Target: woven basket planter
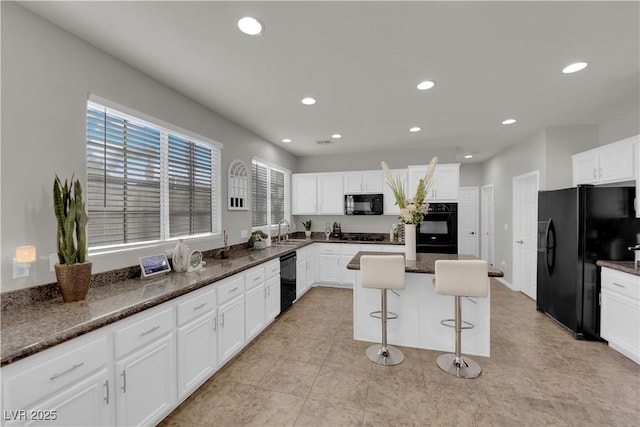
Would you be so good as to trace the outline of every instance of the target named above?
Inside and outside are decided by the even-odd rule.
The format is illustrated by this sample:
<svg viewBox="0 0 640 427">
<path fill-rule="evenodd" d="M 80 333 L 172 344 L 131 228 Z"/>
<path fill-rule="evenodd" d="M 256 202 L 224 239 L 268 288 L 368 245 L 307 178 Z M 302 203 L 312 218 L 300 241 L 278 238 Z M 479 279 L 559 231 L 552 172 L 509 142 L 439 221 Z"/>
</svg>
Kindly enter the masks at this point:
<svg viewBox="0 0 640 427">
<path fill-rule="evenodd" d="M 83 263 L 69 264 L 56 264 L 55 269 L 58 287 L 62 295 L 64 302 L 80 301 L 85 299 L 89 288 L 91 277 L 92 261 Z"/>
</svg>

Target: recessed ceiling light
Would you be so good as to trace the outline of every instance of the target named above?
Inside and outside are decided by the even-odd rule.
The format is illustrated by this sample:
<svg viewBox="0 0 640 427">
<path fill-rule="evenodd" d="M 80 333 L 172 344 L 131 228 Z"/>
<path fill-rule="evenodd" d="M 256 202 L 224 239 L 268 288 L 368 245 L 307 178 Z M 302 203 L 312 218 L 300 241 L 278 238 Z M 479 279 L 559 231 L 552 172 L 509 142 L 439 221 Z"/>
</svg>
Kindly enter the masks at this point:
<svg viewBox="0 0 640 427">
<path fill-rule="evenodd" d="M 502 120 L 502 124 L 507 125 L 512 124 L 516 122 L 516 119 L 507 119 L 503 121 Z"/>
<path fill-rule="evenodd" d="M 583 62 L 577 62 L 572 64 L 571 64 L 563 68 L 562 72 L 566 74 L 573 73 L 580 71 L 586 68 L 588 64 L 589 63 Z"/>
<path fill-rule="evenodd" d="M 473 156 L 472 154 L 468 154 L 464 156 L 465 159 L 469 159 L 473 157 Z"/>
<path fill-rule="evenodd" d="M 418 132 L 422 129 L 421 128 L 416 126 L 411 128 L 408 130 L 411 132 Z"/>
<path fill-rule="evenodd" d="M 263 28 L 263 26 L 261 22 L 255 18 L 251 17 L 244 17 L 239 20 L 237 24 L 239 29 L 245 34 L 250 35 L 261 35 Z"/>
<path fill-rule="evenodd" d="M 282 139 L 282 142 L 285 143 L 291 143 L 292 141 L 292 140 L 288 138 L 286 138 Z"/>
<path fill-rule="evenodd" d="M 432 81 L 423 81 L 417 85 L 417 89 L 420 90 L 427 90 L 435 86 L 435 83 Z"/>
<path fill-rule="evenodd" d="M 311 97 L 306 97 L 301 100 L 301 102 L 305 105 L 312 105 L 316 103 L 316 99 L 315 99 Z"/>
<path fill-rule="evenodd" d="M 339 139 L 343 137 L 342 136 L 341 134 L 336 134 L 338 133 L 331 135 L 331 137 L 335 139 Z"/>
</svg>

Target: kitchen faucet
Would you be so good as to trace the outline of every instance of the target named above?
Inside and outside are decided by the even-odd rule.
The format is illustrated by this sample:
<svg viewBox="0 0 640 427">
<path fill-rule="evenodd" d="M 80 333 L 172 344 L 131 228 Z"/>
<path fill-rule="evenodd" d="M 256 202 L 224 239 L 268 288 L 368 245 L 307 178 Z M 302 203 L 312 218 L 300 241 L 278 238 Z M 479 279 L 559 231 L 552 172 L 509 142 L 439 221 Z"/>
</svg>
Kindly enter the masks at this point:
<svg viewBox="0 0 640 427">
<path fill-rule="evenodd" d="M 278 231 L 277 242 L 280 243 L 281 243 L 281 226 L 283 223 L 286 224 L 287 228 L 291 227 L 290 226 L 290 223 L 285 219 L 283 218 L 278 224 Z"/>
</svg>

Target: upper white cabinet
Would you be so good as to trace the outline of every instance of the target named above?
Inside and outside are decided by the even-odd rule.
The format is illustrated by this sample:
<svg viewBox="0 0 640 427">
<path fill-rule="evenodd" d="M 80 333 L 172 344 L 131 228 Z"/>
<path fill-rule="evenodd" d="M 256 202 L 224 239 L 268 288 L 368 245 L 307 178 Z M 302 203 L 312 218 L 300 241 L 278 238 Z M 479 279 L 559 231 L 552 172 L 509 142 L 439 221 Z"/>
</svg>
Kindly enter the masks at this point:
<svg viewBox="0 0 640 427">
<path fill-rule="evenodd" d="M 460 163 L 454 164 L 438 164 L 435 169 L 433 179 L 433 184 L 429 192 L 426 197 L 428 201 L 455 201 L 458 199 L 459 175 Z M 422 165 L 418 166 L 408 166 L 408 183 L 407 196 L 412 199 L 415 194 L 419 180 L 425 177 L 428 167 L 427 165 Z"/>
<path fill-rule="evenodd" d="M 316 214 L 317 207 L 316 174 L 292 174 L 292 214 L 297 215 Z"/>
<path fill-rule="evenodd" d="M 389 185 L 387 183 L 385 178 L 383 181 L 383 192 L 382 190 L 383 198 L 384 208 L 383 215 L 399 215 L 399 207 L 396 205 L 394 196 Z M 390 171 L 393 176 L 399 178 L 403 183 L 406 192 L 407 187 L 407 183 L 408 169 L 394 169 Z"/>
<path fill-rule="evenodd" d="M 323 173 L 319 174 L 292 174 L 292 215 L 342 214 L 344 209 L 343 193 L 343 178 L 342 173 Z"/>
<path fill-rule="evenodd" d="M 344 197 L 341 173 L 329 173 L 327 174 L 321 174 L 317 175 L 317 214 L 344 214 Z"/>
<path fill-rule="evenodd" d="M 376 171 L 369 171 L 347 172 L 343 174 L 344 194 L 354 194 L 371 193 L 378 194 L 383 192 L 383 173 L 380 169 Z"/>
<path fill-rule="evenodd" d="M 639 135 L 577 154 L 572 156 L 573 166 L 573 185 L 586 184 L 602 184 L 634 180 L 635 178 L 634 152 L 636 143 L 640 137 Z"/>
</svg>

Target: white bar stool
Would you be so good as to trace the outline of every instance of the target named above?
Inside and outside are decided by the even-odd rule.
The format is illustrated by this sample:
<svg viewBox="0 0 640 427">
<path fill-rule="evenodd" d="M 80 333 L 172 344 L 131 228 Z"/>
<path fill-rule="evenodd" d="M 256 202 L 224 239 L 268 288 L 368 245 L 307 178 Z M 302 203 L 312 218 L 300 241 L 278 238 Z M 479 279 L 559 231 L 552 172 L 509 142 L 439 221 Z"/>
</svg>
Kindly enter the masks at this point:
<svg viewBox="0 0 640 427">
<path fill-rule="evenodd" d="M 437 359 L 437 364 L 441 369 L 451 375 L 462 378 L 477 378 L 481 373 L 481 367 L 471 359 L 462 357 L 461 350 L 461 329 L 470 329 L 474 327 L 471 323 L 462 321 L 461 308 L 461 297 L 473 297 L 484 298 L 488 296 L 489 286 L 487 261 L 481 260 L 436 260 L 435 265 L 435 289 L 438 294 L 455 296 L 455 319 L 448 319 L 440 322 L 445 326 L 455 328 L 455 354 L 442 354 Z"/>
<path fill-rule="evenodd" d="M 381 319 L 382 327 L 382 343 L 373 345 L 367 348 L 366 353 L 367 357 L 373 362 L 377 364 L 390 366 L 399 364 L 404 361 L 404 355 L 400 350 L 387 344 L 387 320 L 398 318 L 397 314 L 387 312 L 387 289 L 401 290 L 405 289 L 405 260 L 403 255 L 362 255 L 360 259 L 360 268 L 363 288 L 381 289 L 381 310 L 370 313 L 370 316 Z"/>
</svg>

